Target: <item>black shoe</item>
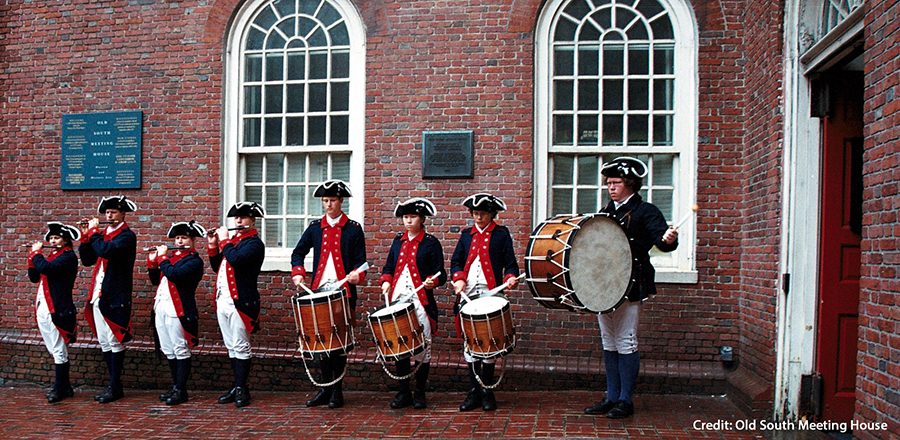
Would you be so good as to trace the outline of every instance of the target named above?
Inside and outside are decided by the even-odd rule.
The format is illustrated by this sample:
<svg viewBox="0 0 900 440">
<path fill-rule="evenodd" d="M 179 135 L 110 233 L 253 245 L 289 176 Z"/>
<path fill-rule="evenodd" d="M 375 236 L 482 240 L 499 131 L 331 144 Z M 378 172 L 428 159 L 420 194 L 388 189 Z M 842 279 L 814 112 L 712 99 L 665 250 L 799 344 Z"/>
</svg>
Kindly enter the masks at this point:
<svg viewBox="0 0 900 440">
<path fill-rule="evenodd" d="M 399 409 L 407 407 L 413 404 L 413 398 L 412 394 L 408 391 L 400 391 L 390 403 L 390 407 L 394 409 Z"/>
<path fill-rule="evenodd" d="M 226 404 L 235 402 L 236 397 L 236 393 L 237 387 L 234 387 L 225 394 L 218 398 L 218 404 Z"/>
<path fill-rule="evenodd" d="M 469 391 L 467 396 L 463 403 L 460 405 L 459 410 L 464 412 L 466 411 L 470 411 L 482 406 L 481 392 L 478 388 L 474 388 Z"/>
<path fill-rule="evenodd" d="M 482 401 L 483 403 L 482 407 L 483 411 L 491 411 L 496 410 L 497 407 L 493 391 L 488 389 L 482 389 Z"/>
<path fill-rule="evenodd" d="M 331 397 L 331 390 L 326 388 L 321 388 L 316 395 L 304 404 L 308 407 L 312 407 L 324 405 L 328 404 Z"/>
<path fill-rule="evenodd" d="M 417 390 L 414 394 L 413 401 L 413 409 L 423 409 L 427 408 L 427 404 L 425 394 L 425 392 Z"/>
<path fill-rule="evenodd" d="M 616 406 L 616 402 L 611 401 L 604 397 L 600 402 L 589 407 L 584 410 L 585 414 L 595 415 L 599 415 L 606 414 L 612 409 Z"/>
<path fill-rule="evenodd" d="M 70 387 L 61 390 L 53 389 L 47 394 L 48 403 L 55 403 L 60 401 L 66 398 L 74 396 L 74 390 Z"/>
<path fill-rule="evenodd" d="M 188 394 L 186 390 L 173 389 L 171 394 L 169 398 L 165 401 L 166 405 L 178 405 L 184 403 L 188 401 Z"/>
<path fill-rule="evenodd" d="M 173 386 L 173 388 L 166 392 L 166 393 L 159 395 L 159 400 L 163 402 L 167 401 L 177 390 Z"/>
<path fill-rule="evenodd" d="M 110 403 L 120 399 L 124 396 L 123 389 L 116 387 L 108 387 L 102 394 L 101 393 L 97 399 L 100 404 Z"/>
<path fill-rule="evenodd" d="M 248 389 L 240 387 L 237 387 L 235 393 L 236 394 L 235 401 L 235 407 L 239 408 L 250 405 L 251 397 Z"/>
<path fill-rule="evenodd" d="M 634 405 L 623 401 L 618 401 L 615 405 L 607 414 L 607 417 L 611 419 L 619 419 L 626 418 L 634 414 Z"/>
<path fill-rule="evenodd" d="M 335 388 L 332 392 L 331 398 L 328 403 L 329 408 L 333 409 L 340 408 L 344 406 L 344 402 L 341 388 Z"/>
</svg>

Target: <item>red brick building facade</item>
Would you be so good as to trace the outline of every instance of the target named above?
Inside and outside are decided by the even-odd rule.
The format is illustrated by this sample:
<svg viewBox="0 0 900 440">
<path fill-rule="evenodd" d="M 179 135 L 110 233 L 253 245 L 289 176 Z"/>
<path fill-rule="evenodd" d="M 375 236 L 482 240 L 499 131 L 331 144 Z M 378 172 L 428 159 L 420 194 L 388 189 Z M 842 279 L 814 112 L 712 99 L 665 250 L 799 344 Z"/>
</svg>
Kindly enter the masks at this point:
<svg viewBox="0 0 900 440">
<path fill-rule="evenodd" d="M 655 256 L 660 293 L 646 303 L 641 324 L 642 381 L 638 392 L 726 392 L 755 415 L 790 421 L 809 414 L 820 419 L 886 423 L 891 432 L 900 432 L 900 351 L 896 283 L 898 123 L 898 2 L 854 0 L 839 8 L 824 1 L 578 0 L 356 1 L 346 0 L 165 2 L 134 0 L 105 2 L 7 2 L 0 6 L 1 167 L 0 202 L 9 207 L 0 237 L 0 379 L 45 381 L 52 374 L 33 319 L 34 286 L 27 281 L 23 244 L 42 236 L 46 221 L 73 222 L 94 214 L 100 196 L 123 193 L 140 208 L 127 219 L 142 247 L 160 243 L 170 222 L 195 219 L 209 229 L 223 223 L 225 209 L 237 200 L 259 198 L 269 213 L 263 232 L 269 253 L 260 286 L 263 299 L 262 331 L 255 334 L 253 387 L 305 391 L 310 387 L 297 354 L 287 257 L 307 221 L 321 215 L 307 190 L 328 177 L 348 179 L 354 192 L 345 209 L 366 230 L 369 262 L 378 272 L 400 223 L 391 215 L 398 200 L 428 196 L 440 211 L 426 227 L 442 241 L 447 260 L 469 215 L 459 203 L 469 194 L 489 190 L 511 207 L 498 220 L 511 229 L 522 268 L 531 230 L 551 214 L 597 211 L 606 200 L 595 167 L 618 154 L 634 154 L 653 167 L 645 193 L 674 224 L 698 203 L 697 219 L 684 224 L 677 254 Z M 541 307 L 524 284 L 510 295 L 519 338 L 505 387 L 602 387 L 600 336 L 595 316 Z M 141 189 L 60 191 L 62 115 L 140 110 L 143 114 Z M 848 208 L 835 230 L 852 229 L 853 215 L 862 216 L 856 247 L 835 259 L 828 249 L 832 166 L 851 171 L 852 153 L 829 160 L 828 136 L 843 129 L 844 145 L 861 138 L 861 200 L 848 177 L 847 204 L 860 203 L 861 213 Z M 140 265 L 135 270 L 134 331 L 125 386 L 163 387 L 152 378 L 165 368 L 152 360 L 150 310 L 155 292 Z M 474 178 L 424 178 L 422 137 L 424 132 L 471 131 L 474 141 Z M 209 269 L 198 290 L 202 342 L 194 386 L 218 388 L 227 370 L 214 312 L 214 274 Z M 434 385 L 445 390 L 461 389 L 462 361 L 450 314 L 453 293 L 447 286 L 436 291 L 441 307 Z M 385 390 L 387 379 L 376 364 L 368 328 L 359 326 L 348 387 Z M 858 310 L 829 323 L 820 300 L 833 272 L 858 285 Z M 84 321 L 72 354 L 75 385 L 99 385 L 99 352 Z M 360 323 L 381 301 L 371 273 L 356 313 Z M 844 399 L 815 408 L 810 383 Z M 76 304 L 83 305 L 91 273 L 84 269 L 76 286 Z M 861 134 L 831 120 L 838 115 L 860 123 Z M 884 430 L 855 431 L 860 438 L 889 438 Z M 736 361 L 723 365 L 719 350 L 731 346 Z M 832 378 L 823 373 L 842 357 L 849 359 Z M 857 351 L 823 352 L 837 340 Z M 837 325 L 836 340 L 822 329 Z M 600 57 L 599 70 L 584 61 Z M 854 77 L 864 93 L 852 93 Z"/>
</svg>

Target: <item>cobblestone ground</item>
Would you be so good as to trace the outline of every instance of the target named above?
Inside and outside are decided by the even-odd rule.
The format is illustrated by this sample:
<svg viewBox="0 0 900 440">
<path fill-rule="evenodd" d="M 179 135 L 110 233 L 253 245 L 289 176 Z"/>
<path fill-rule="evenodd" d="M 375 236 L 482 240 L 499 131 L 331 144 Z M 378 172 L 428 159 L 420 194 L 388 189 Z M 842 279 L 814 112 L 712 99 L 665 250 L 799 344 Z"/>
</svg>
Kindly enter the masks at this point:
<svg viewBox="0 0 900 440">
<path fill-rule="evenodd" d="M 459 393 L 430 393 L 426 410 L 391 410 L 388 405 L 393 396 L 389 393 L 345 392 L 345 408 L 332 410 L 326 407 L 308 408 L 303 403 L 309 396 L 297 393 L 261 392 L 253 393 L 252 405 L 241 409 L 215 403 L 219 393 L 206 391 L 190 393 L 190 402 L 169 408 L 158 400 L 159 391 L 127 390 L 123 400 L 102 405 L 93 400 L 97 389 L 77 389 L 75 397 L 50 405 L 44 397 L 45 389 L 29 384 L 8 384 L 0 389 L 0 397 L 5 403 L 0 425 L 0 435 L 5 438 L 76 439 L 136 438 L 211 439 L 244 438 L 284 439 L 404 438 L 461 439 L 484 438 L 520 439 L 524 438 L 615 439 L 751 439 L 773 438 L 772 434 L 756 430 L 716 429 L 697 429 L 699 423 L 748 421 L 745 416 L 724 396 L 642 395 L 635 399 L 636 415 L 625 420 L 611 420 L 601 416 L 585 416 L 582 409 L 603 395 L 589 391 L 541 392 L 497 392 L 498 410 L 491 412 L 475 411 L 464 413 L 457 411 L 464 395 Z M 821 433 L 800 433 L 802 438 L 816 438 Z M 776 437 L 785 438 L 785 433 L 776 433 Z"/>
</svg>

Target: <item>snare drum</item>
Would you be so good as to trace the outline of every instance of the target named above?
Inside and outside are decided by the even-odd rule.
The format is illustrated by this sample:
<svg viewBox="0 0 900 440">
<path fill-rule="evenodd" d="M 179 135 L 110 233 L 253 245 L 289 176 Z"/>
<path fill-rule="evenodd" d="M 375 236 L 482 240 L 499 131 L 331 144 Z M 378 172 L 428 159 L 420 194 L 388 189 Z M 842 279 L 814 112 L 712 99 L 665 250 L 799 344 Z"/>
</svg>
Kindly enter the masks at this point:
<svg viewBox="0 0 900 440">
<path fill-rule="evenodd" d="M 515 330 L 513 325 L 509 300 L 500 296 L 491 296 L 475 299 L 465 304 L 461 309 L 459 314 L 461 327 L 466 348 L 473 357 L 480 359 L 490 359 L 500 357 L 511 352 L 516 344 Z"/>
<path fill-rule="evenodd" d="M 301 352 L 317 355 L 328 356 L 346 353 L 352 350 L 355 343 L 345 288 L 336 289 L 316 289 L 313 293 L 302 296 L 298 295 L 291 298 L 297 326 Z"/>
<path fill-rule="evenodd" d="M 395 361 L 405 359 L 422 352 L 425 348 L 424 330 L 416 315 L 414 305 L 408 301 L 378 308 L 369 315 L 369 325 L 375 340 L 375 344 L 382 358 Z"/>
<path fill-rule="evenodd" d="M 634 280 L 634 265 L 629 242 L 621 226 L 605 213 L 573 216 L 569 215 L 556 216 L 540 224 L 531 235 L 527 252 L 525 269 L 527 282 L 534 298 L 545 307 L 595 313 L 609 313 L 624 302 Z"/>
</svg>

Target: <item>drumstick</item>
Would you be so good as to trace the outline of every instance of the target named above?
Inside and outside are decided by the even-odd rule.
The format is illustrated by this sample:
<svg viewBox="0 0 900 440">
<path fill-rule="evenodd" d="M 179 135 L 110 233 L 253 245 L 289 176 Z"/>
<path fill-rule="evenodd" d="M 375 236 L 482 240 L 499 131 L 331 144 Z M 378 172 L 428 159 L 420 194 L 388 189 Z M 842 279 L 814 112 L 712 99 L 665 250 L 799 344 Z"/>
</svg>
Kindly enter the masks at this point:
<svg viewBox="0 0 900 440">
<path fill-rule="evenodd" d="M 672 226 L 675 229 L 677 229 L 696 213 L 699 209 L 699 205 L 697 204 L 693 204 L 691 211 L 680 220 L 679 222 Z"/>
<path fill-rule="evenodd" d="M 423 289 L 424 287 L 424 283 L 428 281 L 432 281 L 439 277 L 442 272 L 439 271 L 439 272 L 431 276 L 427 277 L 425 281 L 418 287 L 415 290 L 415 292 L 419 292 L 418 291 Z"/>
<path fill-rule="evenodd" d="M 368 269 L 369 267 L 368 262 L 364 262 L 360 267 L 351 271 L 351 274 L 355 272 L 358 273 L 362 272 Z M 344 285 L 348 281 L 349 277 L 349 273 L 345 278 L 336 283 L 335 286 L 339 287 Z"/>
<path fill-rule="evenodd" d="M 305 284 L 301 283 L 299 286 L 303 289 L 309 294 L 313 294 L 314 292 L 308 288 Z"/>
<path fill-rule="evenodd" d="M 487 295 L 493 295 L 503 290 L 508 287 L 509 287 L 509 281 L 508 281 L 490 290 Z M 524 273 L 514 278 L 516 279 L 520 279 L 525 277 L 525 273 Z"/>
</svg>

